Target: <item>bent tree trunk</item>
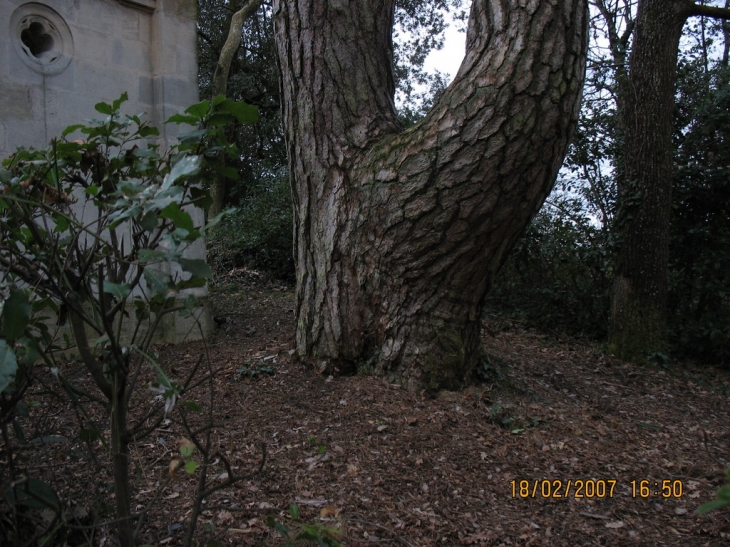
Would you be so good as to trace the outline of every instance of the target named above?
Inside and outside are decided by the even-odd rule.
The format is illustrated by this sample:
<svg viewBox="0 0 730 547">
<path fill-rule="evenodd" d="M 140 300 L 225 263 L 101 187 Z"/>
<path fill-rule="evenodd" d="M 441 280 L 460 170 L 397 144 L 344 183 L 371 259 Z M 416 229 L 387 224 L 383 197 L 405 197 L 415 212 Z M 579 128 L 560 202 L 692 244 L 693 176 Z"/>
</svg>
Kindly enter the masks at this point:
<svg viewBox="0 0 730 547">
<path fill-rule="evenodd" d="M 453 388 L 465 381 L 483 359 L 480 337 L 480 319 L 485 295 L 506 254 L 551 190 L 577 118 L 585 67 L 587 11 L 584 0 L 475 0 L 472 5 L 464 60 L 455 80 L 424 121 L 404 132 L 398 123 L 393 102 L 394 86 L 391 61 L 394 0 L 274 0 L 274 23 L 282 77 L 283 111 L 295 210 L 297 355 L 324 368 L 376 373 L 412 388 Z"/>
</svg>

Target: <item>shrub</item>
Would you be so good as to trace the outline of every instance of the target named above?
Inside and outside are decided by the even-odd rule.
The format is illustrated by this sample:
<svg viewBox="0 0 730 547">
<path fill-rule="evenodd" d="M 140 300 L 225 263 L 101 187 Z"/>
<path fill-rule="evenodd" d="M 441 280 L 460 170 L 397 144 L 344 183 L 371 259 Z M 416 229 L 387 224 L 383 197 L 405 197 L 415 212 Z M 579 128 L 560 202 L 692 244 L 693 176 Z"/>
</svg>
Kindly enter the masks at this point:
<svg viewBox="0 0 730 547">
<path fill-rule="evenodd" d="M 113 470 L 118 540 L 123 547 L 134 545 L 129 477 L 130 443 L 155 429 L 186 394 L 193 378 L 180 385 L 169 378 L 149 351 L 163 317 L 177 312 L 194 318 L 199 304 L 195 289 L 203 287 L 212 272 L 204 260 L 186 257 L 186 253 L 220 218 L 211 219 L 203 226 L 196 226 L 190 211 L 207 205 L 206 185 L 216 174 L 218 154 L 235 152 L 225 139 L 223 127 L 233 121 L 246 122 L 254 118 L 255 108 L 220 97 L 191 106 L 185 113 L 173 116 L 168 123 L 197 125 L 195 130 L 180 135 L 178 144 L 164 151 L 155 141 L 159 131 L 136 115 L 123 115 L 120 108 L 127 98 L 126 94 L 111 104 L 99 103 L 95 109 L 105 117 L 67 128 L 48 150 L 20 150 L 4 161 L 0 176 L 0 263 L 4 272 L 0 282 L 0 425 L 7 444 L 10 424 L 19 440 L 24 436 L 15 416 L 28 410 L 22 399 L 34 376 L 33 363 L 40 360 L 50 367 L 61 389 L 84 417 L 87 404 L 100 404 L 111 423 L 108 444 Z M 47 509 L 55 515 L 47 528 L 48 540 L 65 516 L 58 497 L 44 481 L 20 474 L 9 454 L 7 470 L 10 480 L 4 498 L 16 518 L 21 509 Z M 86 391 L 65 380 L 66 363 L 61 353 L 74 346 L 98 391 Z M 138 393 L 143 367 L 152 367 L 158 373 L 155 388 L 162 400 L 156 403 Z M 101 439 L 100 428 L 93 425 L 79 431 L 79 437 Z M 192 440 L 203 453 L 206 444 Z M 70 335 L 61 327 L 68 322 Z"/>
</svg>

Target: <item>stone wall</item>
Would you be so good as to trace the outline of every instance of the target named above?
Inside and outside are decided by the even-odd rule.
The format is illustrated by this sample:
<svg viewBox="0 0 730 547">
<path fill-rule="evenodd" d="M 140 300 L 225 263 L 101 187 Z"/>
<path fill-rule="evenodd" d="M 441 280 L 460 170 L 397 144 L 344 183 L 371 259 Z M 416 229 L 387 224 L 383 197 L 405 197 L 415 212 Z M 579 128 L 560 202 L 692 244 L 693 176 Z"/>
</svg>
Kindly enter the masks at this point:
<svg viewBox="0 0 730 547">
<path fill-rule="evenodd" d="M 0 158 L 6 157 L 18 146 L 43 148 L 67 126 L 88 118 L 98 117 L 93 105 L 101 101 L 110 103 L 126 91 L 130 97 L 123 110 L 133 114 L 145 113 L 161 132 L 163 144 L 176 136 L 177 125 L 164 125 L 162 121 L 198 101 L 196 42 L 196 0 L 45 0 L 41 2 L 28 2 L 21 0 L 1 0 L 0 5 L 0 152 Z M 188 329 L 185 325 L 169 325 L 163 338 L 172 342 Z M 190 250 L 191 257 L 203 257 L 205 251 L 202 245 Z"/>
</svg>

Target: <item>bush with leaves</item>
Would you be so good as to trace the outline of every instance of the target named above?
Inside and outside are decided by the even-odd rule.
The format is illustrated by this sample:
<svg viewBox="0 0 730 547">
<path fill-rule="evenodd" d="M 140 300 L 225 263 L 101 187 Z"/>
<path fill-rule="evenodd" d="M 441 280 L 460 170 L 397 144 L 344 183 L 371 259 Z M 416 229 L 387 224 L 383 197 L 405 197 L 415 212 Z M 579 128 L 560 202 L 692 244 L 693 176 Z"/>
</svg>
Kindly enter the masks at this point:
<svg viewBox="0 0 730 547">
<path fill-rule="evenodd" d="M 546 329 L 557 329 L 573 333 L 601 337 L 607 330 L 611 280 L 611 232 L 595 225 L 580 199 L 570 196 L 565 192 L 556 191 L 533 221 L 511 252 L 504 266 L 500 271 L 487 301 L 487 313 L 508 316 L 523 322 L 529 326 Z"/>
<path fill-rule="evenodd" d="M 673 217 L 670 238 L 670 325 L 675 352 L 714 363 L 730 363 L 730 215 L 730 150 L 727 144 L 730 139 L 730 68 L 720 65 L 708 68 L 701 59 L 679 63 L 679 70 L 675 136 L 677 169 L 673 191 Z"/>
<path fill-rule="evenodd" d="M 42 361 L 49 367 L 73 403 L 83 410 L 87 403 L 102 405 L 110 423 L 109 447 L 113 468 L 118 540 L 123 547 L 134 545 L 129 477 L 129 444 L 154 430 L 184 394 L 190 382 L 180 385 L 169 379 L 151 356 L 150 347 L 165 316 L 177 313 L 192 317 L 195 324 L 199 306 L 197 290 L 205 285 L 212 272 L 204 260 L 185 254 L 220 218 L 211 219 L 203 226 L 196 225 L 190 211 L 207 206 L 206 183 L 216 175 L 218 154 L 236 152 L 225 140 L 224 127 L 231 122 L 248 123 L 256 118 L 256 108 L 221 97 L 194 105 L 166 122 L 197 126 L 178 137 L 178 143 L 166 150 L 157 143 L 158 130 L 137 116 L 121 113 L 126 94 L 111 104 L 99 103 L 95 108 L 104 117 L 67 128 L 46 150 L 20 150 L 4 161 L 0 176 L 0 338 L 0 422 L 8 456 L 10 451 L 10 425 L 17 436 L 23 436 L 15 415 L 23 411 L 22 396 L 32 382 L 35 362 Z M 60 503 L 46 483 L 25 475 L 8 457 L 9 486 L 2 494 L 13 515 L 23 508 L 42 506 L 56 513 L 50 529 L 63 517 Z M 92 379 L 97 391 L 84 391 L 64 379 L 63 351 L 73 347 Z M 136 395 L 144 366 L 157 367 L 160 402 L 154 404 Z M 99 438 L 98 426 L 84 433 Z M 143 406 L 133 414 L 134 402 Z"/>
<path fill-rule="evenodd" d="M 243 200 L 216 228 L 212 237 L 208 239 L 208 255 L 211 266 L 218 272 L 223 272 L 239 266 L 244 266 L 266 271 L 283 280 L 294 280 L 293 243 L 292 231 L 293 215 L 290 188 L 286 173 L 283 169 L 274 176 L 262 179 L 256 187 L 251 188 L 247 199 Z"/>
</svg>

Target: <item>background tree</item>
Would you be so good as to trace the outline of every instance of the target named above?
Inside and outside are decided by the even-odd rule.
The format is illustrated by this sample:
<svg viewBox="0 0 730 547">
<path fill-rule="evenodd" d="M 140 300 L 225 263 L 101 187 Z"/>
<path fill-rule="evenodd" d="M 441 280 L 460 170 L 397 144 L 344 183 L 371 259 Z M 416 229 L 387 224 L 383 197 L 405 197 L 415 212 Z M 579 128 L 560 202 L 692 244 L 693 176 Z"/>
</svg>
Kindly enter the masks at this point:
<svg viewBox="0 0 730 547">
<path fill-rule="evenodd" d="M 409 131 L 402 131 L 393 104 L 392 40 L 393 2 L 386 0 L 372 0 L 354 3 L 316 2 L 274 2 L 274 20 L 282 79 L 284 117 L 295 206 L 295 238 L 297 249 L 297 355 L 325 366 L 373 370 L 412 387 L 440 388 L 457 386 L 484 361 L 480 341 L 480 318 L 486 292 L 507 252 L 541 204 L 553 184 L 576 120 L 585 66 L 587 13 L 585 3 L 579 0 L 559 4 L 475 1 L 471 6 L 465 59 L 455 79 L 426 117 Z"/>
<path fill-rule="evenodd" d="M 214 71 L 211 84 L 210 97 L 212 99 L 219 95 L 226 95 L 228 79 L 232 62 L 240 46 L 243 24 L 245 20 L 253 16 L 260 5 L 262 0 L 250 0 L 231 16 L 229 29 L 227 37 L 221 49 L 219 58 Z M 211 188 L 211 204 L 208 210 L 208 217 L 213 218 L 222 212 L 225 193 L 225 185 L 226 181 L 225 170 L 218 174 Z M 223 159 L 221 155 L 221 164 Z"/>
<path fill-rule="evenodd" d="M 669 279 L 669 318 L 670 336 L 675 342 L 675 349 L 683 354 L 712 362 L 727 362 L 730 357 L 730 219 L 727 214 L 730 207 L 730 72 L 725 54 L 728 42 L 723 26 L 712 20 L 705 23 L 700 19 L 691 31 L 688 47 L 684 48 L 679 61 L 674 140 L 676 170 L 673 191 L 673 216 L 670 234 Z M 715 55 L 710 51 L 717 45 Z"/>
<path fill-rule="evenodd" d="M 644 360 L 648 354 L 667 351 L 667 311 L 670 219 L 672 199 L 673 164 L 672 132 L 674 95 L 678 49 L 683 26 L 690 16 L 704 16 L 730 18 L 730 10 L 698 4 L 685 0 L 639 0 L 636 27 L 627 80 L 626 99 L 620 110 L 624 143 L 623 172 L 619 180 L 619 208 L 618 230 L 620 241 L 616 262 L 612 300 L 609 340 L 611 350 L 619 357 L 632 360 Z"/>
<path fill-rule="evenodd" d="M 580 122 L 557 186 L 505 265 L 489 298 L 490 314 L 505 314 L 541 328 L 568 330 L 602 338 L 608 327 L 608 304 L 618 228 L 615 219 L 617 184 L 621 175 L 623 139 L 618 121 L 625 89 L 618 86 L 621 74 L 628 75 L 628 62 L 636 2 L 592 2 L 591 36 L 586 87 Z M 677 86 L 672 98 L 674 170 L 671 229 L 669 235 L 668 329 L 672 352 L 713 362 L 727 360 L 727 343 L 730 324 L 727 295 L 730 291 L 726 265 L 728 244 L 727 216 L 721 212 L 730 208 L 726 188 L 728 163 L 725 152 L 730 123 L 727 114 L 726 24 L 721 21 L 700 17 L 688 20 L 680 47 Z"/>
</svg>

